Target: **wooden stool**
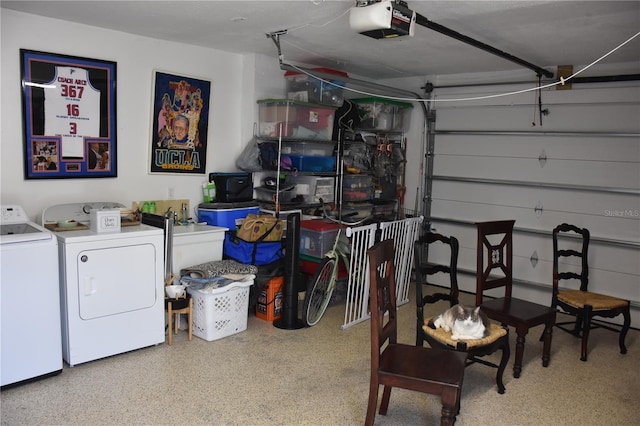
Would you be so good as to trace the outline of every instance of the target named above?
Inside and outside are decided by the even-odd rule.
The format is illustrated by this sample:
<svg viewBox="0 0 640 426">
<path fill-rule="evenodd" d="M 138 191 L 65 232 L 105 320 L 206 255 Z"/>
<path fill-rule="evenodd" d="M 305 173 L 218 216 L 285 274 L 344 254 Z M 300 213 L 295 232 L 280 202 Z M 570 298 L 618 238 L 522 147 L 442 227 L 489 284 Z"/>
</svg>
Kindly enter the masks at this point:
<svg viewBox="0 0 640 426">
<path fill-rule="evenodd" d="M 168 344 L 172 346 L 172 339 L 173 333 L 178 334 L 179 318 L 179 314 L 187 314 L 188 318 L 188 338 L 190 342 L 192 339 L 192 307 L 193 301 L 191 297 L 192 296 L 185 292 L 185 297 L 174 299 L 165 297 L 165 309 L 167 313 L 168 331 Z M 174 315 L 176 316 L 174 322 Z"/>
</svg>

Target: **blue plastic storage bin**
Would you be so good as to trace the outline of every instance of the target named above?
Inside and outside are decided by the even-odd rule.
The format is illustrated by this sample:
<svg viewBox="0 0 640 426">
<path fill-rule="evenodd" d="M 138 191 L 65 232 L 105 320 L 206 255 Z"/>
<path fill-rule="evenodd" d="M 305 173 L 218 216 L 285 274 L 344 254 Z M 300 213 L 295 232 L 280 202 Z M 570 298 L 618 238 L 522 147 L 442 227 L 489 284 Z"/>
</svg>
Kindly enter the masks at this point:
<svg viewBox="0 0 640 426">
<path fill-rule="evenodd" d="M 291 159 L 292 167 L 298 171 L 305 172 L 331 172 L 335 170 L 336 160 L 334 156 L 313 156 L 291 155 L 286 155 Z"/>
</svg>

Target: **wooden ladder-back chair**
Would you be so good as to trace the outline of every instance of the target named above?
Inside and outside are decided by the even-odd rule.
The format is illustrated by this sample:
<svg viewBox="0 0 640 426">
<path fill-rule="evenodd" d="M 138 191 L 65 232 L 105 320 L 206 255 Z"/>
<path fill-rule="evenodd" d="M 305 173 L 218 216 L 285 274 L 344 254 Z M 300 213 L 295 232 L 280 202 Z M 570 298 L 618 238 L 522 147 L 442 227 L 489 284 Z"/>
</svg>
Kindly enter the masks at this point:
<svg viewBox="0 0 640 426">
<path fill-rule="evenodd" d="M 414 265 L 416 273 L 416 293 L 417 320 L 416 335 L 416 346 L 423 346 L 423 339 L 422 326 L 424 322 L 424 306 L 427 304 L 433 304 L 441 300 L 448 301 L 450 307 L 459 303 L 459 290 L 457 280 L 457 263 L 459 248 L 458 240 L 454 237 L 447 237 L 443 235 L 429 232 L 414 243 Z M 428 248 L 438 241 L 444 246 L 448 246 L 450 255 L 448 265 L 429 263 L 427 261 Z M 423 295 L 423 286 L 429 284 L 428 277 L 435 275 L 439 273 L 446 274 L 449 278 L 449 289 L 427 295 Z"/>
<path fill-rule="evenodd" d="M 379 385 L 384 387 L 379 413 L 386 416 L 392 387 L 397 387 L 440 396 L 442 405 L 441 414 L 441 425 L 453 425 L 460 406 L 460 398 L 465 366 L 466 354 L 460 352 L 415 346 L 397 343 L 397 320 L 393 240 L 386 240 L 371 247 L 368 251 L 370 279 L 371 333 L 371 369 L 369 397 L 365 425 L 373 425 L 378 398 Z"/>
<path fill-rule="evenodd" d="M 457 267 L 457 262 L 459 247 L 458 241 L 454 236 L 448 237 L 435 233 L 427 233 L 415 242 L 414 250 L 416 277 L 416 298 L 417 310 L 416 345 L 421 347 L 426 339 L 431 347 L 453 350 L 467 353 L 467 366 L 477 363 L 497 368 L 496 383 L 500 394 L 504 394 L 503 374 L 509 361 L 510 349 L 508 331 L 507 327 L 492 323 L 489 335 L 481 339 L 468 340 L 464 341 L 451 339 L 452 331 L 445 331 L 441 328 L 436 329 L 431 326 L 431 317 L 425 319 L 424 310 L 425 305 L 435 303 L 441 300 L 448 301 L 450 307 L 458 304 Z M 439 273 L 448 275 L 450 284 L 448 292 L 423 295 L 423 287 L 430 284 L 428 278 Z M 425 256 L 430 248 L 434 248 L 437 243 L 443 247 L 448 246 L 450 254 L 448 266 L 439 264 L 427 263 Z M 501 361 L 498 365 L 481 358 L 500 350 L 502 351 Z"/>
<path fill-rule="evenodd" d="M 540 325 L 544 325 L 542 363 L 545 368 L 549 365 L 553 326 L 556 318 L 556 310 L 540 304 L 512 297 L 512 286 L 513 276 L 512 263 L 513 253 L 512 234 L 515 220 L 504 220 L 477 223 L 476 306 L 480 306 L 488 317 L 501 323 L 515 328 L 516 334 L 516 350 L 513 371 L 514 378 L 520 378 L 526 336 L 530 328 Z M 504 287 L 504 296 L 483 301 L 484 291 Z"/>
<path fill-rule="evenodd" d="M 630 326 L 630 301 L 606 295 L 588 291 L 588 249 L 590 238 L 589 230 L 564 223 L 554 228 L 552 233 L 553 241 L 553 280 L 552 309 L 560 309 L 560 313 L 567 313 L 576 317 L 576 321 L 555 323 L 557 327 L 582 339 L 581 352 L 581 361 L 587 361 L 587 347 L 590 329 L 603 328 L 614 331 L 619 331 L 619 345 L 621 354 L 626 354 L 625 338 Z M 568 249 L 559 249 L 558 242 L 558 235 L 580 235 L 580 250 Z M 624 321 L 622 327 L 615 328 L 606 324 L 592 322 L 594 317 L 601 317 L 612 318 L 623 314 Z M 559 271 L 561 258 L 568 259 L 573 257 L 578 258 L 580 262 L 580 272 L 569 272 L 567 265 L 563 265 L 563 272 Z M 570 282 L 579 283 L 579 289 L 559 288 L 559 280 L 565 280 L 563 284 Z M 568 328 L 567 324 L 574 324 L 574 328 Z"/>
</svg>

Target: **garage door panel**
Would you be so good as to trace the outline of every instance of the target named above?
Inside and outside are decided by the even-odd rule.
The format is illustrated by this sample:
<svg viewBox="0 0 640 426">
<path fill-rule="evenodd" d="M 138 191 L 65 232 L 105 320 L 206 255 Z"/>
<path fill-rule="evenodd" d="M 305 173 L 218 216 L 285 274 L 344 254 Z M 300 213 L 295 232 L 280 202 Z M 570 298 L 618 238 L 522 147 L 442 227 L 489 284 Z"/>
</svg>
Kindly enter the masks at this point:
<svg viewBox="0 0 640 426">
<path fill-rule="evenodd" d="M 453 102 L 444 102 L 436 103 L 438 110 L 483 108 L 488 106 L 497 107 L 527 106 L 532 107 L 533 93 L 530 89 L 536 88 L 532 83 L 524 85 L 509 85 L 488 87 L 484 86 L 476 86 L 440 88 L 436 91 L 435 99 L 470 99 Z M 548 106 L 580 104 L 594 105 L 601 104 L 637 104 L 640 97 L 640 87 L 631 83 L 623 83 L 613 84 L 609 83 L 600 85 L 574 85 L 571 90 L 557 90 L 553 87 L 542 90 L 542 96 L 543 106 Z M 502 93 L 511 93 L 528 89 L 529 91 L 501 97 L 487 97 Z M 469 98 L 485 97 L 487 99 L 475 100 Z"/>
<path fill-rule="evenodd" d="M 552 135 L 542 136 L 531 135 L 491 134 L 455 134 L 440 134 L 434 150 L 436 163 L 439 155 L 484 156 L 488 154 L 498 157 L 530 158 L 537 162 L 541 156 L 546 156 L 547 161 L 558 160 L 583 160 L 592 161 L 596 159 L 605 162 L 640 162 L 640 137 L 628 137 L 584 134 L 580 135 L 556 136 Z"/>
<path fill-rule="evenodd" d="M 640 81 L 609 84 L 577 85 L 571 90 L 543 90 L 542 106 L 550 112 L 540 119 L 532 92 L 501 98 L 453 103 L 436 103 L 435 132 L 430 204 L 433 225 L 440 232 L 457 236 L 460 242 L 459 268 L 474 271 L 476 260 L 476 221 L 516 219 L 514 238 L 514 277 L 527 283 L 516 285 L 515 294 L 529 295 L 541 303 L 550 303 L 552 268 L 552 243 L 550 233 L 555 226 L 565 222 L 588 228 L 592 235 L 589 258 L 592 289 L 634 300 L 632 321 L 640 320 L 640 148 Z M 436 89 L 435 96 L 458 97 L 518 89 L 523 87 L 467 87 Z M 460 289 L 475 292 L 475 277 L 463 273 L 459 278 Z"/>
<path fill-rule="evenodd" d="M 579 176 L 578 181 L 580 185 L 604 188 L 614 188 L 637 189 L 640 178 L 639 163 L 622 163 L 591 161 L 548 160 L 543 168 L 536 160 L 516 158 L 477 157 L 445 156 L 441 155 L 434 163 L 433 172 L 434 176 L 447 176 L 511 181 L 524 181 L 551 184 L 562 184 L 567 185 L 576 184 L 576 177 Z"/>
<path fill-rule="evenodd" d="M 537 115 L 537 105 L 495 106 L 487 106 L 473 109 L 473 114 L 466 114 L 464 120 L 460 122 L 460 113 L 463 109 L 438 109 L 436 130 L 441 131 L 457 130 L 468 131 L 476 130 L 489 131 L 524 131 L 522 130 L 545 132 L 576 131 L 576 123 L 580 123 L 579 129 L 583 131 L 596 132 L 633 132 L 637 130 L 637 123 L 632 122 L 640 115 L 640 106 L 632 104 L 622 104 L 616 105 L 616 114 L 603 117 L 599 105 L 575 105 L 559 105 L 549 106 L 550 115 L 543 116 L 541 127 Z M 534 117 L 538 124 L 534 127 L 532 123 Z M 496 121 L 496 116 L 500 116 L 502 120 Z"/>
<path fill-rule="evenodd" d="M 593 215 L 603 215 L 614 216 L 618 212 L 623 215 L 633 216 L 632 211 L 640 208 L 640 197 L 631 197 L 627 194 L 619 193 L 597 193 L 565 189 L 541 188 L 455 181 L 437 180 L 433 183 L 433 198 L 440 200 L 466 201 L 472 203 L 500 205 L 506 203 L 512 206 L 534 209 L 539 203 L 546 210 Z"/>
<path fill-rule="evenodd" d="M 640 246 L 618 244 L 607 241 L 592 240 L 589 247 L 589 262 L 590 270 L 612 271 L 618 275 L 635 277 L 640 275 Z M 530 259 L 535 250 L 539 263 L 551 265 L 553 260 L 551 228 L 539 229 L 545 233 L 522 232 L 517 229 L 520 223 L 516 222 L 514 236 L 514 258 Z M 477 235 L 475 225 L 463 225 L 447 222 L 439 222 L 435 220 L 432 224 L 436 231 L 445 235 L 454 236 L 459 240 L 460 248 L 458 266 L 465 269 L 475 270 Z M 578 240 L 561 238 L 560 241 L 561 247 L 578 248 Z M 574 259 L 563 262 L 570 264 L 578 265 L 579 261 Z M 640 289 L 640 281 L 638 284 L 638 289 Z M 637 245 L 640 240 L 636 240 Z"/>
<path fill-rule="evenodd" d="M 615 240 L 623 242 L 640 242 L 640 218 L 612 217 L 604 215 L 587 215 L 562 211 L 544 210 L 539 217 L 533 208 L 527 208 L 503 206 L 497 211 L 495 205 L 480 205 L 466 202 L 434 199 L 432 207 L 432 216 L 438 218 L 452 219 L 475 223 L 479 221 L 508 220 L 516 220 L 516 227 L 550 232 L 558 225 L 562 223 L 570 223 L 580 227 L 589 229 L 593 237 L 598 238 Z"/>
</svg>

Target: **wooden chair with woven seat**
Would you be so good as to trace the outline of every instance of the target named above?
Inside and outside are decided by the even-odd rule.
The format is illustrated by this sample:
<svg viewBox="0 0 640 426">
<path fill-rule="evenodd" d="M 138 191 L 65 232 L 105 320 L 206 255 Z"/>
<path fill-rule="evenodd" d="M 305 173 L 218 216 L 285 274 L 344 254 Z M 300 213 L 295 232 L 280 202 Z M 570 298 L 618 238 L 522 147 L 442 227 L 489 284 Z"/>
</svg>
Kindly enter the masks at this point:
<svg viewBox="0 0 640 426">
<path fill-rule="evenodd" d="M 589 274 L 588 259 L 588 249 L 590 238 L 590 230 L 564 223 L 554 228 L 552 233 L 553 243 L 553 281 L 552 308 L 576 317 L 575 322 L 562 322 L 554 324 L 559 328 L 581 338 L 581 361 L 587 361 L 587 347 L 590 330 L 597 328 L 603 328 L 614 331 L 620 331 L 619 338 L 620 354 L 626 354 L 625 338 L 630 326 L 630 301 L 598 293 L 588 291 Z M 558 239 L 560 235 L 571 235 L 580 237 L 579 250 L 568 248 L 559 249 Z M 593 317 L 599 317 L 612 318 L 623 314 L 623 326 L 618 328 L 599 322 L 594 324 Z M 563 272 L 560 272 L 560 260 L 571 258 L 578 258 L 580 262 L 579 272 L 573 272 L 571 267 L 565 264 L 563 265 Z M 579 289 L 560 288 L 559 284 L 560 280 L 565 280 L 563 284 L 568 282 L 579 283 Z M 572 328 L 566 327 L 570 324 L 574 324 Z"/>
<path fill-rule="evenodd" d="M 458 240 L 454 237 L 447 237 L 440 234 L 429 232 L 422 236 L 419 240 L 414 243 L 414 266 L 416 274 L 416 306 L 417 310 L 416 341 L 416 346 L 422 346 L 424 337 L 422 330 L 422 326 L 424 323 L 424 306 L 427 304 L 433 304 L 439 301 L 447 301 L 451 307 L 459 303 L 459 290 L 457 280 L 457 263 L 459 248 Z M 449 288 L 442 291 L 425 295 L 423 293 L 424 285 L 430 284 L 426 279 L 439 273 L 446 274 L 449 279 Z M 446 249 L 448 246 L 449 254 L 449 265 L 427 263 L 428 250 L 436 242 L 441 242 L 440 248 Z"/>
<path fill-rule="evenodd" d="M 448 237 L 435 233 L 427 233 L 414 243 L 414 248 L 416 279 L 416 311 L 417 315 L 416 346 L 422 346 L 425 339 L 431 347 L 458 351 L 467 353 L 466 366 L 477 363 L 497 368 L 496 379 L 499 394 L 504 394 L 503 374 L 508 362 L 510 354 L 508 327 L 492 323 L 489 335 L 484 338 L 464 341 L 451 339 L 452 331 L 446 331 L 441 328 L 435 329 L 432 323 L 433 317 L 424 318 L 424 305 L 436 303 L 441 300 L 449 302 L 449 307 L 458 304 L 457 265 L 459 246 L 458 240 L 454 236 Z M 423 295 L 424 286 L 429 285 L 428 278 L 439 273 L 447 275 L 449 279 L 449 291 L 427 295 Z M 425 256 L 429 249 L 436 247 L 436 243 L 443 248 L 449 248 L 449 265 L 427 263 Z M 496 364 L 481 358 L 499 351 L 502 352 L 500 363 Z"/>
<path fill-rule="evenodd" d="M 490 318 L 503 324 L 514 327 L 516 332 L 516 349 L 513 370 L 513 376 L 518 379 L 521 373 L 525 342 L 525 338 L 530 328 L 540 325 L 544 325 L 542 363 L 545 368 L 549 365 L 553 326 L 556 319 L 556 310 L 550 307 L 529 301 L 512 297 L 512 290 L 513 272 L 512 265 L 513 253 L 512 234 L 515 220 L 502 220 L 476 223 L 477 231 L 476 295 L 476 306 L 480 306 L 484 313 Z M 484 292 L 493 289 L 504 288 L 504 296 L 483 301 Z"/>
<path fill-rule="evenodd" d="M 370 387 L 365 425 L 373 425 L 378 398 L 379 386 L 383 384 L 384 388 L 379 411 L 380 415 L 386 415 L 392 387 L 397 387 L 440 396 L 442 405 L 440 425 L 453 425 L 460 408 L 461 387 L 463 382 L 466 354 L 454 351 L 422 347 L 398 343 L 397 338 L 398 326 L 396 304 L 394 257 L 393 240 L 389 239 L 374 245 L 368 251 L 370 280 L 371 332 L 371 364 Z"/>
</svg>

